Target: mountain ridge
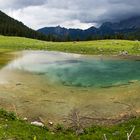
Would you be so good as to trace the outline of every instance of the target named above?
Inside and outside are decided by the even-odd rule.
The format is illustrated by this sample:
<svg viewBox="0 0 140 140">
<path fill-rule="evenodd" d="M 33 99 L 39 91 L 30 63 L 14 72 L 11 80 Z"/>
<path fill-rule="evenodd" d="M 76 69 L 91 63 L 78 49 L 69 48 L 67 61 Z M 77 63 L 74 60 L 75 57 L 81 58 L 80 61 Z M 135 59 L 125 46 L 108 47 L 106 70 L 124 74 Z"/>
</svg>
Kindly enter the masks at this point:
<svg viewBox="0 0 140 140">
<path fill-rule="evenodd" d="M 138 36 L 134 36 L 135 34 L 135 32 L 139 31 L 140 27 L 140 16 L 136 16 L 128 19 L 123 20 L 119 22 L 113 22 L 115 23 L 110 22 L 106 22 L 102 24 L 99 28 L 92 26 L 89 28 L 84 30 L 80 29 L 76 29 L 68 28 L 70 29 L 63 27 L 59 26 L 53 27 L 45 27 L 38 30 L 36 30 L 44 34 L 49 35 L 49 34 L 53 35 L 57 37 L 61 37 L 62 38 L 64 36 L 70 37 L 73 40 L 86 40 L 88 38 L 93 38 L 93 36 L 96 37 L 98 36 L 98 38 L 104 38 L 106 36 L 114 36 L 120 34 L 126 38 L 126 39 L 132 37 L 132 33 L 133 35 L 134 33 L 133 38 L 138 39 L 140 38 Z"/>
</svg>

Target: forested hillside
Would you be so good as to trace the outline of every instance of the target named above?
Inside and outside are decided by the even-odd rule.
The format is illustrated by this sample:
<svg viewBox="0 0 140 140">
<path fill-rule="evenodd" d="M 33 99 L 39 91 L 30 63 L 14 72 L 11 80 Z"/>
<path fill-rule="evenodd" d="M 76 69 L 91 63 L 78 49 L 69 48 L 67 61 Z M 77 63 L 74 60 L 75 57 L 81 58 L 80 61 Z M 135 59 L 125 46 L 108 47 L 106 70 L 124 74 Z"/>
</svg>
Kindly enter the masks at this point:
<svg viewBox="0 0 140 140">
<path fill-rule="evenodd" d="M 48 38 L 45 34 L 44 36 L 43 34 L 33 30 L 24 25 L 23 23 L 16 20 L 10 17 L 1 11 L 0 12 L 0 33 L 1 35 L 12 36 L 17 36 L 30 38 L 44 40 L 48 40 Z"/>
</svg>

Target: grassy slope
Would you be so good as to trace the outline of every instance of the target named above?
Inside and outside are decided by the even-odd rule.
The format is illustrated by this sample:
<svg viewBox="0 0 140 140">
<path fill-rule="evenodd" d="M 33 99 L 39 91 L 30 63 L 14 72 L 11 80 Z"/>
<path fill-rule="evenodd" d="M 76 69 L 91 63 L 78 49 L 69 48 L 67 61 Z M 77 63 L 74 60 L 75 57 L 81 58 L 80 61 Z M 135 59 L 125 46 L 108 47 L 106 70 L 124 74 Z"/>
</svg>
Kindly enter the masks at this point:
<svg viewBox="0 0 140 140">
<path fill-rule="evenodd" d="M 113 54 L 119 54 L 120 51 L 125 50 L 129 52 L 129 54 L 136 55 L 136 54 L 140 54 L 140 42 L 136 41 L 117 40 L 104 40 L 98 41 L 74 42 L 76 43 L 72 42 L 45 42 L 31 39 L 15 37 L 8 37 L 0 36 L 0 46 L 1 52 L 3 49 L 12 50 L 18 50 L 29 49 L 33 49 L 38 50 L 36 49 L 45 50 L 53 50 L 60 51 L 77 53 L 86 54 L 108 54 L 106 55 Z"/>
<path fill-rule="evenodd" d="M 131 131 L 133 126 L 135 126 L 135 130 L 133 134 L 132 135 L 131 140 L 139 140 L 140 136 L 140 119 L 133 119 L 126 123 L 121 124 L 114 126 L 107 127 L 101 126 L 103 127 L 95 126 L 84 130 L 84 134 L 77 136 L 75 134 L 72 130 L 66 130 L 62 127 L 56 127 L 56 128 L 54 132 L 52 132 L 45 127 L 43 128 L 34 126 L 22 120 L 16 118 L 16 116 L 12 113 L 7 113 L 6 111 L 0 110 L 0 139 L 7 140 L 7 139 L 12 140 L 101 140 L 103 139 L 103 135 L 106 134 L 109 140 L 126 140 L 126 133 Z"/>
</svg>

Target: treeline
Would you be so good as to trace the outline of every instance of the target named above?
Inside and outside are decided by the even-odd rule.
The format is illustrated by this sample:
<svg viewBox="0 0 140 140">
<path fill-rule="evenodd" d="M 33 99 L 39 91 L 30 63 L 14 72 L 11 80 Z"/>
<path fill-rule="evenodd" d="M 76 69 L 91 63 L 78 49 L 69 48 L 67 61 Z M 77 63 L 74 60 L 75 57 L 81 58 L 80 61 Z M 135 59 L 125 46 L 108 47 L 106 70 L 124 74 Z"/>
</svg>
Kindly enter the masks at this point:
<svg viewBox="0 0 140 140">
<path fill-rule="evenodd" d="M 112 35 L 92 35 L 87 37 L 83 39 L 82 39 L 79 37 L 72 38 L 72 37 L 65 35 L 67 36 L 60 36 L 62 37 L 56 36 L 51 34 L 47 35 L 47 37 L 49 41 L 60 42 L 76 41 L 86 41 L 99 40 L 112 39 L 127 40 L 140 40 L 140 34 L 139 34 L 140 32 L 136 34 L 134 33 L 129 33 L 125 35 L 126 34 L 119 33 Z"/>
<path fill-rule="evenodd" d="M 112 39 L 127 40 L 140 40 L 140 32 L 137 34 L 133 33 L 129 33 L 125 34 L 119 33 L 111 35 L 102 35 L 104 36 L 98 35 L 90 36 L 85 40 L 97 40 Z"/>
</svg>

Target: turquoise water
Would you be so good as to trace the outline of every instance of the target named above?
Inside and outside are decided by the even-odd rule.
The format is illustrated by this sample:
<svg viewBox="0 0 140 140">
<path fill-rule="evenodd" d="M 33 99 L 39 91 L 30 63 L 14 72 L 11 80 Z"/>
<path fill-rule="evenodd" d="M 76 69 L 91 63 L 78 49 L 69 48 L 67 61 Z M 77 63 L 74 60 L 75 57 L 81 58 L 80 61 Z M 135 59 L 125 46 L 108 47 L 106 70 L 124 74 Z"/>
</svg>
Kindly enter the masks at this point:
<svg viewBox="0 0 140 140">
<path fill-rule="evenodd" d="M 140 80 L 140 61 L 133 60 L 115 59 L 107 59 L 99 57 L 90 57 L 78 55 L 70 54 L 55 52 L 32 51 L 30 52 L 24 52 L 21 57 L 16 60 L 15 60 L 8 65 L 8 68 L 13 69 L 18 69 L 22 71 L 25 71 L 40 75 L 41 76 L 52 83 L 57 84 L 61 84 L 65 86 L 84 87 L 102 87 L 118 85 L 125 84 L 129 83 L 132 80 Z"/>
<path fill-rule="evenodd" d="M 93 59 L 78 61 L 77 62 L 73 60 L 73 62 L 74 63 L 66 61 L 66 62 L 62 64 L 61 63 L 62 67 L 58 65 L 58 66 L 50 68 L 49 67 L 48 73 L 49 77 L 61 82 L 63 85 L 67 86 L 90 87 L 92 86 L 97 87 L 112 86 L 116 84 L 117 85 L 128 83 L 131 80 L 136 80 L 140 79 L 140 61 L 120 60 L 104 60 L 94 59 L 93 57 Z M 70 66 L 69 66 L 66 64 L 71 63 Z"/>
</svg>

